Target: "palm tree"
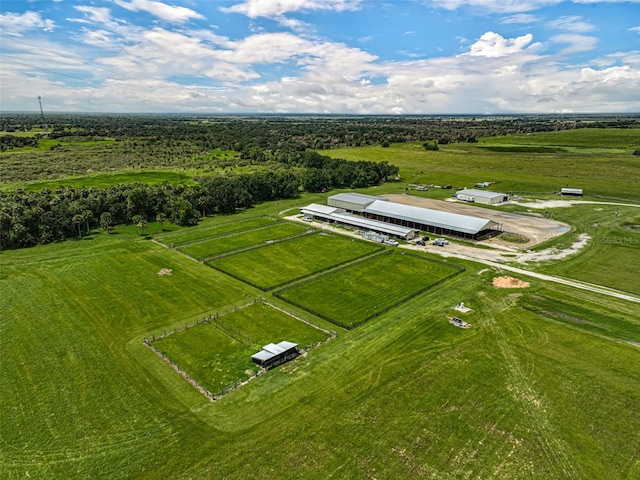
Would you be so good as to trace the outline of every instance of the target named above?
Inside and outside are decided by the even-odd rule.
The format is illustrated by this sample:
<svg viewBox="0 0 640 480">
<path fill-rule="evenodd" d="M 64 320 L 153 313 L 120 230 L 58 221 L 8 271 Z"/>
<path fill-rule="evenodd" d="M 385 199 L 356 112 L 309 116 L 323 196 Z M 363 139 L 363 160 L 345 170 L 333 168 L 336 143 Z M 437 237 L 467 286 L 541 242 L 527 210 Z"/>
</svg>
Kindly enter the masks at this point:
<svg viewBox="0 0 640 480">
<path fill-rule="evenodd" d="M 86 224 L 87 234 L 91 233 L 90 232 L 90 221 L 92 220 L 93 214 L 91 210 L 84 210 L 81 215 L 82 215 L 84 220 Z"/>
<path fill-rule="evenodd" d="M 156 221 L 160 223 L 161 227 L 161 231 L 163 231 L 163 224 L 165 220 L 166 222 L 166 215 L 163 213 L 158 213 L 156 217 Z"/>
<path fill-rule="evenodd" d="M 147 221 L 143 218 L 141 218 L 137 224 L 140 230 L 140 234 L 144 233 L 147 227 Z"/>
<path fill-rule="evenodd" d="M 77 214 L 72 217 L 72 222 L 75 226 L 76 224 L 78 228 L 79 237 L 82 238 L 81 228 L 81 224 L 85 222 L 84 216 L 81 214 Z"/>
</svg>

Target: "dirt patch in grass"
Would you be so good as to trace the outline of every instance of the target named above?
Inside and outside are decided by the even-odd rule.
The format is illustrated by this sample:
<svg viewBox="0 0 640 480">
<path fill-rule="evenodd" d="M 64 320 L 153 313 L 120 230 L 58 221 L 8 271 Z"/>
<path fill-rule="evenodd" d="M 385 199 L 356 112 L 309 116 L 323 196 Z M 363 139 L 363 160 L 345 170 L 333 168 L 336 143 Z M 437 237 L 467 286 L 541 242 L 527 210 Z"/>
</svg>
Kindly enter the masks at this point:
<svg viewBox="0 0 640 480">
<path fill-rule="evenodd" d="M 530 286 L 529 283 L 510 276 L 502 276 L 500 277 L 495 277 L 492 282 L 492 285 L 497 288 L 526 288 Z"/>
<path fill-rule="evenodd" d="M 171 269 L 163 268 L 156 273 L 159 275 L 170 275 L 172 274 L 172 270 Z"/>
</svg>

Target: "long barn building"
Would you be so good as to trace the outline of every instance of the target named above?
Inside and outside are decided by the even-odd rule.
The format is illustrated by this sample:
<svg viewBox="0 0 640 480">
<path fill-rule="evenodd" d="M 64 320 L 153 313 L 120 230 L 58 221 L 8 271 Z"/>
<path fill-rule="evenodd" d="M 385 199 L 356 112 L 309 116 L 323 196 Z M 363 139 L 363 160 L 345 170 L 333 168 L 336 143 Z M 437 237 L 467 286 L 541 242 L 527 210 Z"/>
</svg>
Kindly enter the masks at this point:
<svg viewBox="0 0 640 480">
<path fill-rule="evenodd" d="M 485 218 L 469 216 L 395 203 L 384 198 L 356 193 L 341 193 L 328 197 L 327 202 L 328 206 L 313 204 L 301 209 L 303 214 L 320 220 L 383 233 L 407 240 L 413 238 L 421 231 L 442 235 L 448 235 L 473 240 L 481 240 L 496 235 L 502 231 L 502 224 Z"/>
</svg>

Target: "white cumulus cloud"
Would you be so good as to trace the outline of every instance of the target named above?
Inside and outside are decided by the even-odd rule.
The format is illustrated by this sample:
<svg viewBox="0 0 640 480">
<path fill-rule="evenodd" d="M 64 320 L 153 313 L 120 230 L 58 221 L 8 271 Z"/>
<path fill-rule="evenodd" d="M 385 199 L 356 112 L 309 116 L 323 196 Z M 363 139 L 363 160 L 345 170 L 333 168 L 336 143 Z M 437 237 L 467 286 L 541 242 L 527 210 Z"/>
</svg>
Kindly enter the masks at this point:
<svg viewBox="0 0 640 480">
<path fill-rule="evenodd" d="M 114 2 L 121 7 L 131 11 L 144 11 L 168 22 L 183 23 L 191 19 L 201 19 L 205 18 L 200 13 L 188 8 L 180 6 L 175 6 L 152 0 L 130 0 L 129 2 L 122 0 L 114 0 Z"/>
<path fill-rule="evenodd" d="M 469 52 L 464 55 L 487 57 L 500 57 L 523 51 L 531 42 L 533 37 L 530 33 L 522 36 L 510 39 L 506 39 L 497 33 L 491 32 L 485 32 L 480 39 L 470 46 Z"/>
</svg>

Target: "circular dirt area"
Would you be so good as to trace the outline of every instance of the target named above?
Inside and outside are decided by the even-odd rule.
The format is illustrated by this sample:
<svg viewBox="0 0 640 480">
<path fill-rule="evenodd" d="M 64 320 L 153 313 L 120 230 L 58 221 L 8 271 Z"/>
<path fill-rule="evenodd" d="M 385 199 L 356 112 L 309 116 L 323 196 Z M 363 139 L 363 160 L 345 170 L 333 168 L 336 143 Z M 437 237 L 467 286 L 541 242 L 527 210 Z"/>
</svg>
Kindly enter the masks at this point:
<svg viewBox="0 0 640 480">
<path fill-rule="evenodd" d="M 522 239 L 522 243 L 506 242 L 497 237 L 480 242 L 490 246 L 506 246 L 520 250 L 526 250 L 538 244 L 569 231 L 571 226 L 561 222 L 536 216 L 518 214 L 475 206 L 464 202 L 454 201 L 445 201 L 410 195 L 396 194 L 382 195 L 393 202 L 437 210 L 489 219 L 502 224 L 504 231 L 509 232 Z"/>
<path fill-rule="evenodd" d="M 492 285 L 497 288 L 526 288 L 530 286 L 529 283 L 510 276 L 503 276 L 499 277 L 493 278 Z"/>
</svg>

